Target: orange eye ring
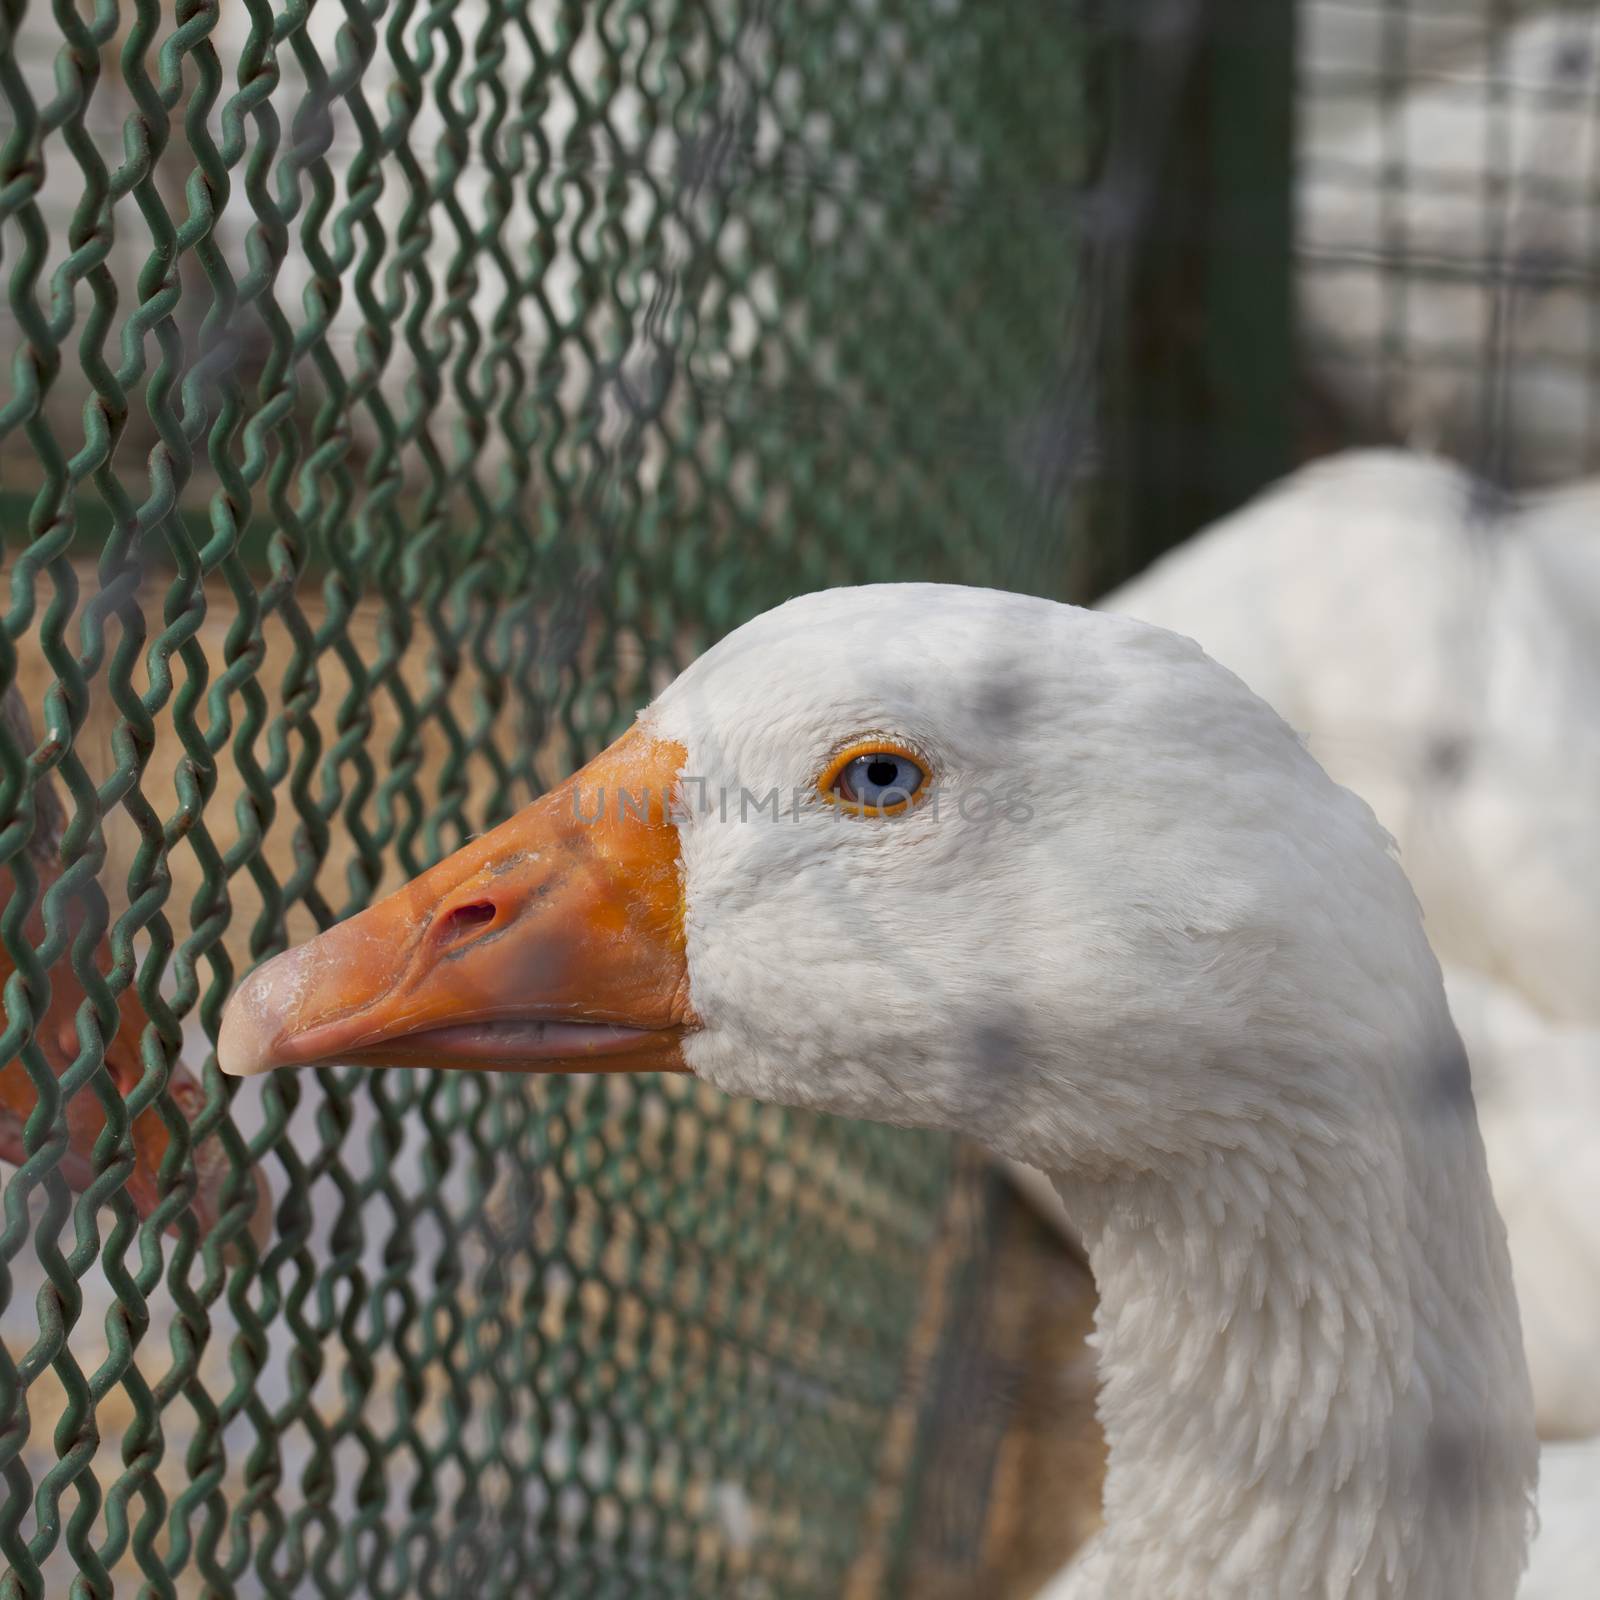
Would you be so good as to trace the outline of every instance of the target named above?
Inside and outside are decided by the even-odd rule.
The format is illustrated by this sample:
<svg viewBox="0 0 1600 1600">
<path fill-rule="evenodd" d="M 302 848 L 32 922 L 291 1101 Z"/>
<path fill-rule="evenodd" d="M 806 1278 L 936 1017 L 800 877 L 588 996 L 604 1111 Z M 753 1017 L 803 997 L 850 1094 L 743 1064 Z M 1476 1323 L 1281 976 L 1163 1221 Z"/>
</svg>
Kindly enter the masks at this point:
<svg viewBox="0 0 1600 1600">
<path fill-rule="evenodd" d="M 929 761 L 921 752 L 899 740 L 879 737 L 856 740 L 835 753 L 817 780 L 818 791 L 825 801 L 855 815 L 885 817 L 899 814 L 920 804 L 932 787 L 932 774 Z M 887 807 L 849 798 L 839 793 L 837 786 L 842 776 L 852 763 L 864 756 L 889 755 L 910 763 L 921 775 L 921 781 L 907 798 Z"/>
</svg>

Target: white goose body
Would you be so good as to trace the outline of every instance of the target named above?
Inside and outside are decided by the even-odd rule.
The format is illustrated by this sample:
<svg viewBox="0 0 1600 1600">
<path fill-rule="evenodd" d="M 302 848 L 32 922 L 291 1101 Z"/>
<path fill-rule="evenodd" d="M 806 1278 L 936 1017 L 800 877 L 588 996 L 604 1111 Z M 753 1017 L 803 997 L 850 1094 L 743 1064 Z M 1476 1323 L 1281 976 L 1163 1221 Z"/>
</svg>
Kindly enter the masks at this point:
<svg viewBox="0 0 1600 1600">
<path fill-rule="evenodd" d="M 1551 1438 L 1600 1433 L 1600 884 L 1600 482 L 1581 483 L 1497 509 L 1455 465 L 1406 451 L 1351 452 L 1310 465 L 1105 598 L 1106 608 L 1190 635 L 1279 711 L 1338 780 L 1362 794 L 1399 842 L 1471 1061 L 1495 1194 L 1508 1226 L 1540 1429 Z"/>
<path fill-rule="evenodd" d="M 673 1061 L 726 1091 L 894 1123 L 952 1129 L 1051 1172 L 1089 1248 L 1099 1288 L 1100 1411 L 1109 1447 L 1104 1526 L 1069 1581 L 1072 1596 L 1144 1600 L 1512 1600 L 1524 1562 L 1538 1452 L 1503 1229 L 1492 1201 L 1465 1062 L 1412 894 L 1367 806 L 1332 782 L 1275 713 L 1187 639 L 1135 622 L 1017 596 L 921 584 L 807 595 L 745 625 L 683 674 L 618 745 L 560 790 L 369 912 L 259 970 L 233 1000 L 218 1048 L 224 1069 L 242 1074 L 318 1059 L 413 1060 L 539 1067 Z M 590 785 L 618 772 L 670 771 L 684 804 L 658 829 L 620 819 L 592 839 L 564 819 Z M 926 774 L 899 815 L 853 816 L 844 802 L 877 772 Z M 643 911 L 621 943 L 610 888 L 637 879 Z M 617 974 L 621 955 L 649 947 L 655 959 Z M 663 896 L 657 863 L 670 850 L 675 893 Z"/>
</svg>

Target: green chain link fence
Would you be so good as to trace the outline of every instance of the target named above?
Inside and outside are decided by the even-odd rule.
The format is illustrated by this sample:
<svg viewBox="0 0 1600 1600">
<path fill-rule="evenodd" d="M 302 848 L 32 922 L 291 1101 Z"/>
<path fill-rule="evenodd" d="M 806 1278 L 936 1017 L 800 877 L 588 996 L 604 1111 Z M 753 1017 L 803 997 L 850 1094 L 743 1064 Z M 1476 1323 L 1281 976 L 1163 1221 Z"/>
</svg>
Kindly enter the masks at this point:
<svg viewBox="0 0 1600 1600">
<path fill-rule="evenodd" d="M 247 964 L 338 919 L 515 809 L 610 737 L 677 666 L 738 620 L 794 591 L 845 581 L 930 576 L 1059 592 L 1074 588 L 1094 353 L 1073 203 L 1097 155 L 1096 40 L 1066 5 L 925 0 L 0 0 L 0 504 L 7 572 L 0 687 L 28 709 L 0 726 L 4 1111 L 15 1143 L 0 1230 L 0 1596 L 818 1596 L 872 1593 L 907 1522 L 904 1405 L 956 1170 L 943 1142 L 722 1100 L 694 1084 L 330 1071 L 224 1083 L 210 1053 L 223 1003 Z M 135 1167 L 147 1129 L 159 1156 L 152 1194 L 136 1205 Z M 74 1180 L 70 1132 L 102 1129 Z"/>
</svg>

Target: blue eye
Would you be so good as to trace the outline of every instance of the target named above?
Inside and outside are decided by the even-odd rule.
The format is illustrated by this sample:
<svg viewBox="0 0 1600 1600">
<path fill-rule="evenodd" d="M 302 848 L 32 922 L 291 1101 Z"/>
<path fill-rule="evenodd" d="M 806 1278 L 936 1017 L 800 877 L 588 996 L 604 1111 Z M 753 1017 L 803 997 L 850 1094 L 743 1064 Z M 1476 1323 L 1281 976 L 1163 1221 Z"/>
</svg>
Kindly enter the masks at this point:
<svg viewBox="0 0 1600 1600">
<path fill-rule="evenodd" d="M 904 805 L 919 792 L 927 780 L 927 774 L 917 762 L 901 752 L 890 750 L 876 750 L 857 755 L 840 769 L 834 782 L 834 793 L 842 800 L 870 809 L 894 810 Z"/>
</svg>

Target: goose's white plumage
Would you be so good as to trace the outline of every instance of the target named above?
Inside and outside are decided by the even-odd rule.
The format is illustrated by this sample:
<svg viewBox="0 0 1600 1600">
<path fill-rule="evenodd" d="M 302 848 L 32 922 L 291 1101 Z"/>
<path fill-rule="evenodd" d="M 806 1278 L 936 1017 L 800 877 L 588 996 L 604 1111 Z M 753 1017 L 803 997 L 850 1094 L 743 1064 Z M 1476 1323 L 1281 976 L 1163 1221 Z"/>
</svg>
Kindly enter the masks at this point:
<svg viewBox="0 0 1600 1600">
<path fill-rule="evenodd" d="M 1500 511 L 1487 503 L 1468 475 L 1444 460 L 1401 451 L 1363 451 L 1316 462 L 1179 549 L 1102 602 L 1109 609 L 1190 634 L 1308 736 L 1329 771 L 1362 794 L 1396 835 L 1441 957 L 1503 980 L 1556 1020 L 1600 1021 L 1600 994 L 1594 981 L 1600 947 L 1600 724 L 1594 713 L 1600 673 L 1600 483 L 1579 484 Z"/>
<path fill-rule="evenodd" d="M 595 894 L 672 838 L 682 956 L 660 961 L 661 987 L 686 1001 L 662 1010 L 689 1068 L 725 1091 L 901 1124 L 951 1128 L 1050 1171 L 1086 1243 L 1098 1285 L 1099 1410 L 1108 1442 L 1104 1524 L 1068 1580 L 1073 1599 L 1511 1600 L 1523 1568 L 1537 1448 L 1504 1232 L 1493 1203 L 1464 1060 L 1414 897 L 1367 805 L 1331 781 L 1278 715 L 1185 637 L 1126 619 L 994 592 L 909 585 L 830 592 L 794 600 L 731 634 L 670 686 L 602 763 L 667 751 L 691 804 L 657 828 L 618 823 L 592 850 L 553 797 L 361 917 L 259 971 L 229 1006 L 218 1061 L 235 1073 L 327 1057 L 337 1039 L 390 1053 L 424 1046 L 481 1060 L 485 1023 L 441 1028 L 440 974 L 476 974 L 505 988 L 507 949 L 536 950 L 510 1030 L 537 1066 L 547 1035 L 585 1012 L 628 1025 L 615 996 L 571 988 L 585 970 L 617 972 L 614 934 L 575 963 L 552 938 L 583 926 L 547 920 L 580 877 Z M 865 739 L 916 750 L 938 793 L 895 819 L 851 820 L 817 793 L 840 747 Z M 779 813 L 741 814 L 744 794 L 782 797 Z M 402 928 L 406 946 L 393 959 L 376 929 Z M 290 993 L 295 976 L 311 978 L 315 1004 Z M 629 939 L 664 938 L 655 916 Z"/>
<path fill-rule="evenodd" d="M 689 967 L 700 1031 L 684 1052 L 697 1073 L 726 1090 L 896 1122 L 953 1126 L 1052 1173 L 1089 1250 L 1099 1290 L 1100 1412 L 1109 1444 L 1105 1527 L 1071 1578 L 1071 1595 L 1510 1597 L 1516 1583 L 1535 1450 L 1505 1249 L 1442 989 L 1410 892 L 1367 808 L 1328 780 L 1276 715 L 1186 640 L 1118 619 L 986 592 L 898 586 L 805 597 L 741 629 L 685 673 L 646 716 L 714 792 L 798 789 L 840 736 L 878 729 L 918 743 L 945 784 L 943 818 L 921 813 L 875 829 L 819 817 L 802 826 L 682 828 Z M 949 809 L 980 790 L 1025 804 L 1029 819 L 961 826 Z"/>
<path fill-rule="evenodd" d="M 1594 1437 L 1600 1430 L 1600 1050 L 1600 1026 L 1550 1022 L 1508 987 L 1459 966 L 1446 970 L 1447 994 L 1474 1067 L 1474 1083 L 1496 1202 L 1506 1222 L 1541 1435 L 1554 1439 Z M 1599 1457 L 1594 1482 L 1600 1488 Z"/>
<path fill-rule="evenodd" d="M 1104 600 L 1105 607 L 1190 635 L 1279 710 L 1333 775 L 1365 797 L 1400 844 L 1471 1060 L 1495 1193 L 1507 1222 L 1541 1431 L 1555 1438 L 1600 1432 L 1600 876 L 1600 483 L 1581 483 L 1509 506 L 1493 506 L 1463 471 L 1444 461 L 1403 451 L 1367 451 L 1317 462 L 1186 544 Z"/>
</svg>

